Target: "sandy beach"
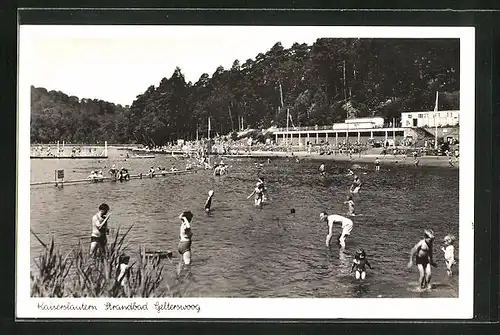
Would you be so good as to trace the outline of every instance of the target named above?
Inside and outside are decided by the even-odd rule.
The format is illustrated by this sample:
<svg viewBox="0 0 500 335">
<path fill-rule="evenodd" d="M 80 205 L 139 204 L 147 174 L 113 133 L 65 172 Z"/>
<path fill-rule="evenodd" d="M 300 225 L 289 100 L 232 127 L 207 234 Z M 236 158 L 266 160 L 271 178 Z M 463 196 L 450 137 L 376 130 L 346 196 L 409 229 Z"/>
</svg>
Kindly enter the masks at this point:
<svg viewBox="0 0 500 335">
<path fill-rule="evenodd" d="M 302 160 L 314 160 L 333 161 L 359 163 L 375 163 L 375 159 L 378 157 L 381 165 L 385 164 L 398 165 L 414 165 L 414 158 L 407 156 L 405 160 L 404 155 L 397 155 L 395 156 L 391 154 L 385 155 L 364 155 L 352 154 L 352 160 L 350 160 L 348 155 L 333 154 L 329 155 L 325 154 L 321 155 L 315 152 L 308 153 L 304 151 L 300 151 L 298 152 L 293 152 L 293 157 L 298 157 Z M 281 158 L 292 157 L 292 152 L 281 152 L 259 151 L 252 151 L 244 154 L 234 155 L 220 155 L 224 157 L 237 157 L 260 158 Z M 451 168 L 449 165 L 449 158 L 446 156 L 423 156 L 418 158 L 419 162 L 419 166 L 427 166 Z M 459 160 L 454 160 L 454 168 L 459 168 Z"/>
</svg>

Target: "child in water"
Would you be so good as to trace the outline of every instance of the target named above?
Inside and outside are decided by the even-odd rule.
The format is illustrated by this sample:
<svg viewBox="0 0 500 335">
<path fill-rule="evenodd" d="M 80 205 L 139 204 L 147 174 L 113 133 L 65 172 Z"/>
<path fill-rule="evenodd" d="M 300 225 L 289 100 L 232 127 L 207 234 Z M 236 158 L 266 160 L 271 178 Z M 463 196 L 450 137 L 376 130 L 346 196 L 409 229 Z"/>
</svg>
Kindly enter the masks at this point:
<svg viewBox="0 0 500 335">
<path fill-rule="evenodd" d="M 350 193 L 358 193 L 362 184 L 358 176 L 356 175 L 354 175 L 354 179 L 352 184 L 350 188 Z"/>
<path fill-rule="evenodd" d="M 444 245 L 445 246 L 440 249 L 444 252 L 444 255 L 447 271 L 448 276 L 452 276 L 452 267 L 455 263 L 454 252 L 454 248 L 453 244 L 456 238 L 452 235 L 448 235 L 443 238 Z"/>
<path fill-rule="evenodd" d="M 129 297 L 129 286 L 130 268 L 129 264 L 130 256 L 128 256 L 123 254 L 119 256 L 119 263 L 117 269 L 117 273 L 116 284 L 117 286 L 122 288 L 124 293 L 125 293 L 125 296 Z"/>
<path fill-rule="evenodd" d="M 213 189 L 212 191 L 211 189 L 208 193 L 209 196 L 208 197 L 205 204 L 205 210 L 207 214 L 209 214 L 211 209 L 212 198 L 214 193 Z"/>
<path fill-rule="evenodd" d="M 370 267 L 371 270 L 372 268 L 367 259 L 366 256 L 364 249 L 358 249 L 356 252 L 355 258 L 354 258 L 351 270 L 351 274 L 355 269 L 355 278 L 364 280 L 366 276 L 366 266 Z"/>
<path fill-rule="evenodd" d="M 343 203 L 348 205 L 348 213 L 346 213 L 350 216 L 355 216 L 354 202 L 353 199 L 352 195 L 349 195 L 348 198 L 348 200 Z"/>
</svg>

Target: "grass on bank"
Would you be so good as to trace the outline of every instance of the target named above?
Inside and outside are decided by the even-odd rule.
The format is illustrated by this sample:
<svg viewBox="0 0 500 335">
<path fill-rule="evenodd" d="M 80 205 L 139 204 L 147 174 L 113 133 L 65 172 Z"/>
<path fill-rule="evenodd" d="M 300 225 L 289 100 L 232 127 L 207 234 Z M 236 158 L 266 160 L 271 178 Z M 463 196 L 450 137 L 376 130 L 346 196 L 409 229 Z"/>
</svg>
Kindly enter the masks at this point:
<svg viewBox="0 0 500 335">
<path fill-rule="evenodd" d="M 130 226 L 123 234 L 118 227 L 108 246 L 107 267 L 104 261 L 104 256 L 99 253 L 94 258 L 90 255 L 88 249 L 80 243 L 65 255 L 56 247 L 53 238 L 48 246 L 32 230 L 32 234 L 45 249 L 35 261 L 37 271 L 36 275 L 30 272 L 31 282 L 31 297 L 114 297 L 157 297 L 170 296 L 170 288 L 166 285 L 167 289 L 159 287 L 163 280 L 162 274 L 163 266 L 160 257 L 148 257 L 138 249 L 136 260 L 129 265 L 127 277 L 128 285 L 124 288 L 117 279 L 119 272 L 119 262 L 120 256 L 125 254 L 128 248 L 124 243 L 133 226 Z"/>
</svg>

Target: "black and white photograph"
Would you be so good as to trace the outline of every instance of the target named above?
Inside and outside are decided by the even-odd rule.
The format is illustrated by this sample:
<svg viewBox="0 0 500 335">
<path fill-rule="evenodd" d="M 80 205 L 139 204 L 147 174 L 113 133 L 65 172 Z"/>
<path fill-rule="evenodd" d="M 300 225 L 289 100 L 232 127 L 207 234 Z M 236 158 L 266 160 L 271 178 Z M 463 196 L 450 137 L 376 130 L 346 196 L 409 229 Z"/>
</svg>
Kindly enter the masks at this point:
<svg viewBox="0 0 500 335">
<path fill-rule="evenodd" d="M 362 318 L 447 319 L 472 318 L 474 247 L 474 28 L 446 27 L 221 26 L 81 26 L 21 25 L 19 30 L 18 193 L 16 314 L 23 317 L 148 318 Z"/>
</svg>

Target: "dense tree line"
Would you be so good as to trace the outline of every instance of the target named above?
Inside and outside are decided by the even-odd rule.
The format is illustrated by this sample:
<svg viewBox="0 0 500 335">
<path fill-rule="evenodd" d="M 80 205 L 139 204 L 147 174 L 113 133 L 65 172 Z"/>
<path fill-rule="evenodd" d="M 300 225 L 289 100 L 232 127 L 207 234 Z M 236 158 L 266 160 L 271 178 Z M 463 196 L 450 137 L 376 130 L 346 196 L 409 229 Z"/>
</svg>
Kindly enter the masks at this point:
<svg viewBox="0 0 500 335">
<path fill-rule="evenodd" d="M 297 43 L 285 50 L 279 41 L 267 52 L 256 55 L 255 59 L 235 60 L 229 70 L 219 66 L 212 75 L 204 73 L 196 83 L 186 82 L 181 69 L 177 67 L 170 78 L 163 78 L 157 87 L 151 86 L 134 100 L 130 108 L 98 100 L 79 99 L 62 93 L 32 88 L 32 141 L 65 140 L 76 142 L 134 142 L 148 144 L 163 144 L 180 138 L 191 139 L 207 135 L 207 121 L 210 116 L 213 134 L 227 134 L 243 128 L 267 128 L 273 125 L 281 127 L 286 125 L 288 109 L 290 116 L 289 120 L 294 126 L 324 125 L 340 122 L 349 117 L 383 116 L 388 120 L 399 117 L 401 112 L 430 110 L 434 108 L 436 90 L 440 92 L 439 109 L 459 109 L 459 39 L 333 39 L 321 38 L 311 46 Z"/>
</svg>

